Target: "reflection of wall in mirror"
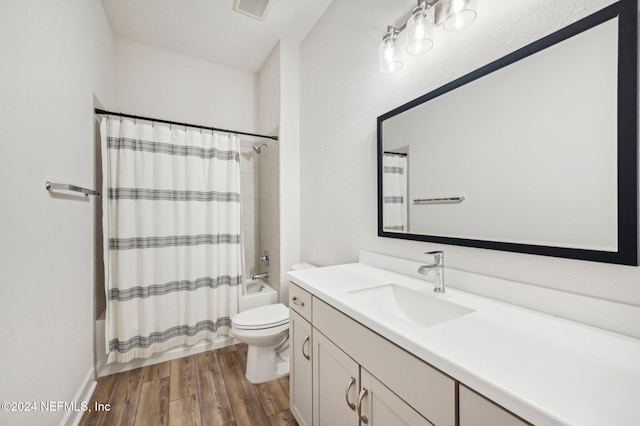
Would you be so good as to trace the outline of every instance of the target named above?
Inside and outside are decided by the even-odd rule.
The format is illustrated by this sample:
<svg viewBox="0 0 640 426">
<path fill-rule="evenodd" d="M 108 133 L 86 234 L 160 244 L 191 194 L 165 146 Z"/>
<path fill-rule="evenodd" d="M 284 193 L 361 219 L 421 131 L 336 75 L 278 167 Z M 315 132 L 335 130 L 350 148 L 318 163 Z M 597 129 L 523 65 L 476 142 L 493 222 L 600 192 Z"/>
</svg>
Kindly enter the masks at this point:
<svg viewBox="0 0 640 426">
<path fill-rule="evenodd" d="M 616 251 L 617 242 L 617 19 L 613 19 L 408 110 L 383 122 L 384 150 L 393 150 L 399 143 L 411 146 L 409 198 L 464 196 L 466 201 L 456 204 L 409 204 L 410 233 L 483 240 Z"/>
</svg>

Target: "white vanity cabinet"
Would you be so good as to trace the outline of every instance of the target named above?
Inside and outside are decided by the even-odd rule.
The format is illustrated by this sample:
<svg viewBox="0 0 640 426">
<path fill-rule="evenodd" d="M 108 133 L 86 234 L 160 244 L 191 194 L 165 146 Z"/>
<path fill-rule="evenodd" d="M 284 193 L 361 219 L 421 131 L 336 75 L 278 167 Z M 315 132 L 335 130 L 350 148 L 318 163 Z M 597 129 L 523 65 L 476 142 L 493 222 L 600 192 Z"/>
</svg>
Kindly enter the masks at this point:
<svg viewBox="0 0 640 426">
<path fill-rule="evenodd" d="M 385 403 L 388 409 L 395 412 L 399 419 L 403 417 L 401 413 L 414 411 L 418 415 L 429 421 L 424 423 L 442 426 L 454 426 L 456 410 L 455 405 L 455 381 L 439 371 L 345 315 L 321 300 L 313 297 L 313 319 L 314 337 L 322 335 L 360 366 L 360 384 L 358 394 L 358 400 L 366 381 L 367 373 L 380 383 L 376 388 L 386 388 L 389 392 L 376 393 L 373 397 L 373 403 L 369 418 L 371 424 L 384 424 L 375 420 L 375 412 L 378 407 L 382 410 Z M 362 404 L 371 404 L 371 389 L 367 388 L 370 394 L 368 399 L 364 396 Z M 393 396 L 396 400 L 387 402 L 383 399 L 384 395 Z M 318 364 L 314 363 L 314 381 L 317 373 L 315 369 Z M 314 342 L 314 351 L 319 345 Z M 367 412 L 363 405 L 362 412 Z"/>
<path fill-rule="evenodd" d="M 314 347 L 313 392 L 313 401 L 314 407 L 313 424 L 319 426 L 349 425 L 412 426 L 433 426 L 405 402 L 392 392 L 370 373 L 344 352 L 315 328 L 313 334 Z"/>
<path fill-rule="evenodd" d="M 606 424 L 635 425 L 640 417 L 637 397 L 640 393 L 640 340 L 597 329 L 459 290 L 452 286 L 445 294 L 434 295 L 423 281 L 412 277 L 422 263 L 362 251 L 361 262 L 288 273 L 291 292 L 300 294 L 291 306 L 296 311 L 309 309 L 307 319 L 311 327 L 312 359 L 311 389 L 312 407 L 311 424 L 429 424 L 440 426 L 523 426 L 539 425 L 558 426 L 568 424 L 596 426 Z M 536 300 L 545 300 L 546 292 L 539 293 L 528 285 L 449 269 L 449 279 L 464 288 L 488 287 L 490 293 L 512 285 L 526 294 L 536 294 Z M 598 304 L 605 311 L 619 309 L 619 305 Z M 582 296 L 571 303 L 585 303 Z M 358 406 L 366 422 L 361 420 L 357 412 Z M 628 315 L 640 314 L 636 309 Z"/>
<path fill-rule="evenodd" d="M 290 382 L 291 411 L 300 424 L 319 426 L 324 425 L 380 425 L 391 424 L 455 426 L 455 381 L 317 298 L 303 299 L 308 293 L 292 284 L 290 288 L 292 365 Z M 309 338 L 299 311 L 305 309 L 310 301 L 312 306 L 310 312 L 312 333 Z M 312 423 L 306 409 L 309 396 L 303 388 L 312 394 Z M 308 366 L 305 354 L 311 358 L 312 370 L 312 384 L 308 383 Z M 306 352 L 305 341 L 311 342 L 312 349 L 310 354 Z M 293 303 L 294 296 L 299 303 Z"/>
</svg>

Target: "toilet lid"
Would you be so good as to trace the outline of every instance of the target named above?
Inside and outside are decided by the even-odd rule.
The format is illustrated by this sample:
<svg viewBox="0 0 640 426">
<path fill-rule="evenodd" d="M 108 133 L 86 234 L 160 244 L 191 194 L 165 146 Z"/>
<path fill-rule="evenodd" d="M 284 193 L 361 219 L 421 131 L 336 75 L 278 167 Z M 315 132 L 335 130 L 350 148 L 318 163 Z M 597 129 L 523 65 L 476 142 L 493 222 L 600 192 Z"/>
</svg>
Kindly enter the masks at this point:
<svg viewBox="0 0 640 426">
<path fill-rule="evenodd" d="M 259 329 L 270 328 L 286 324 L 289 320 L 289 309 L 284 305 L 280 303 L 250 309 L 239 313 L 232 318 L 232 327 L 243 329 Z"/>
</svg>

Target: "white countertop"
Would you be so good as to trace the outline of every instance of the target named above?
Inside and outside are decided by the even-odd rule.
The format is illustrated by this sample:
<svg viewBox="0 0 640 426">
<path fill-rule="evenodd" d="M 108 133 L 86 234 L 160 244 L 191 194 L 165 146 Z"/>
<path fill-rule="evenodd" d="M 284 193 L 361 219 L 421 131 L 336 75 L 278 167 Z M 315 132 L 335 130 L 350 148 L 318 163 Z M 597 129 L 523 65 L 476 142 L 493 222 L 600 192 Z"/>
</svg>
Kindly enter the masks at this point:
<svg viewBox="0 0 640 426">
<path fill-rule="evenodd" d="M 537 425 L 640 425 L 640 340 L 554 317 L 450 288 L 443 295 L 434 295 L 432 283 L 361 263 L 342 265 L 288 272 L 289 279 L 319 298 L 418 357 L 530 422 Z M 472 313 L 429 327 L 387 317 L 382 319 L 369 309 L 355 305 L 349 291 L 389 284 L 403 285 L 473 309 Z"/>
</svg>

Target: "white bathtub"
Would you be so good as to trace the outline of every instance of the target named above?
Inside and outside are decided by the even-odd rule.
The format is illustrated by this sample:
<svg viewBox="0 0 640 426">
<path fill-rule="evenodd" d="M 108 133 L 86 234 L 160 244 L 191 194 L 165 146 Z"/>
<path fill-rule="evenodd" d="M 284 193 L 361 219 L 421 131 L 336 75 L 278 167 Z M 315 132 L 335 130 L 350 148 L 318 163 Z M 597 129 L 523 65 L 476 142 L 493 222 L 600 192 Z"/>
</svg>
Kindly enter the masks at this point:
<svg viewBox="0 0 640 426">
<path fill-rule="evenodd" d="M 203 341 L 191 346 L 180 346 L 158 354 L 146 359 L 135 359 L 127 363 L 114 363 L 107 365 L 107 357 L 105 347 L 105 312 L 95 322 L 95 351 L 97 376 L 100 377 L 166 361 L 183 357 L 232 345 L 238 342 L 235 338 L 224 336 L 213 342 Z M 277 303 L 277 292 L 263 280 L 250 280 L 246 282 L 247 293 L 240 296 L 240 311 L 254 307 Z"/>
<path fill-rule="evenodd" d="M 277 291 L 263 280 L 248 280 L 246 283 L 246 293 L 240 296 L 240 304 L 239 309 L 242 311 L 253 308 L 277 303 Z"/>
</svg>

